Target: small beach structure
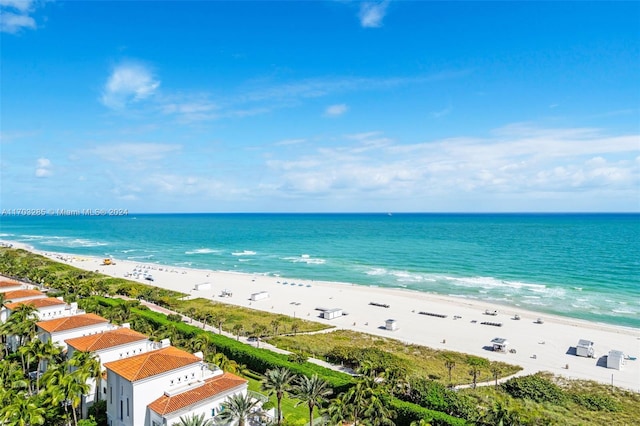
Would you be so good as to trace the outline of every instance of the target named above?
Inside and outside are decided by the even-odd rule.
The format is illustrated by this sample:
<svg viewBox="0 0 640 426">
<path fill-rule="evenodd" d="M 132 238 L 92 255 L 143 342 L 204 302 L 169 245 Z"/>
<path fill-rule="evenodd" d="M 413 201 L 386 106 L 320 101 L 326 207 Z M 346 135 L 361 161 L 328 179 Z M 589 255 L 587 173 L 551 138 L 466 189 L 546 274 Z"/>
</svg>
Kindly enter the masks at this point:
<svg viewBox="0 0 640 426">
<path fill-rule="evenodd" d="M 397 321 L 394 319 L 387 319 L 385 323 L 385 329 L 391 331 L 396 331 L 398 328 Z"/>
<path fill-rule="evenodd" d="M 507 339 L 497 337 L 491 340 L 492 346 L 492 350 L 498 352 L 506 352 L 508 343 Z"/>
<path fill-rule="evenodd" d="M 625 356 L 623 352 L 618 350 L 612 350 L 608 352 L 607 361 L 607 368 L 621 370 L 625 363 Z"/>
<path fill-rule="evenodd" d="M 211 284 L 210 282 L 206 282 L 204 283 L 196 284 L 194 287 L 194 289 L 198 291 L 203 290 L 207 290 L 211 289 Z"/>
<path fill-rule="evenodd" d="M 221 291 L 220 297 L 232 297 L 233 295 L 233 294 L 229 289 L 225 289 Z"/>
<path fill-rule="evenodd" d="M 576 347 L 576 354 L 577 356 L 593 358 L 595 357 L 595 353 L 593 345 L 594 345 L 594 342 L 584 339 L 580 339 Z"/>
<path fill-rule="evenodd" d="M 330 309 L 326 309 L 322 310 L 321 317 L 328 320 L 334 319 L 343 316 L 343 310 L 340 308 L 332 308 Z"/>
<path fill-rule="evenodd" d="M 255 301 L 257 301 L 269 298 L 269 293 L 265 291 L 260 291 L 262 292 L 259 292 L 251 294 L 250 299 L 250 300 Z"/>
</svg>

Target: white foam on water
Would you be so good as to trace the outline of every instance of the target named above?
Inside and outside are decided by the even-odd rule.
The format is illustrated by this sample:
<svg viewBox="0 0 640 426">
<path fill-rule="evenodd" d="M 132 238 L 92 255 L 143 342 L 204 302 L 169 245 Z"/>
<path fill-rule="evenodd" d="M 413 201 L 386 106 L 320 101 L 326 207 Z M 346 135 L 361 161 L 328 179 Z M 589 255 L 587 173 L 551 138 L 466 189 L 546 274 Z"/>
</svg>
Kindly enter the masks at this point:
<svg viewBox="0 0 640 426">
<path fill-rule="evenodd" d="M 73 239 L 61 237 L 49 237 L 50 239 L 44 241 L 40 241 L 40 244 L 45 245 L 49 245 L 66 247 L 71 248 L 81 247 L 85 248 L 90 247 L 98 247 L 110 245 L 108 243 L 78 238 Z"/>
<path fill-rule="evenodd" d="M 384 268 L 373 268 L 367 271 L 366 270 L 366 274 L 372 276 L 380 276 L 385 275 L 389 272 Z"/>
<path fill-rule="evenodd" d="M 245 250 L 241 252 L 232 252 L 231 254 L 234 256 L 247 256 L 254 255 L 257 253 L 254 251 L 249 250 Z"/>
<path fill-rule="evenodd" d="M 327 263 L 326 262 L 326 260 L 321 258 L 314 258 L 307 254 L 302 254 L 301 256 L 297 257 L 286 257 L 281 259 L 286 260 L 293 263 L 302 263 L 318 265 Z"/>
<path fill-rule="evenodd" d="M 219 253 L 222 251 L 213 249 L 207 248 L 202 248 L 189 251 L 187 251 L 183 252 L 188 255 L 197 254 L 204 254 Z"/>
</svg>

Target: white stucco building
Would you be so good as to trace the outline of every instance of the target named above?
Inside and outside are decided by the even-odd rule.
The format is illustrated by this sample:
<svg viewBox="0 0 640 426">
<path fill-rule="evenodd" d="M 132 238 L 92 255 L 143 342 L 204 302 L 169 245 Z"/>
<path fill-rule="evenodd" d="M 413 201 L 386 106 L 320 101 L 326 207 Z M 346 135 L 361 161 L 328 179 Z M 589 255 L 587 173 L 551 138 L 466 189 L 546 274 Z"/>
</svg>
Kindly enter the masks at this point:
<svg viewBox="0 0 640 426">
<path fill-rule="evenodd" d="M 151 341 L 143 334 L 130 329 L 127 323 L 121 327 L 113 330 L 108 330 L 97 333 L 65 340 L 68 349 L 67 354 L 67 359 L 71 359 L 76 351 L 91 352 L 97 356 L 101 364 L 101 369 L 104 369 L 105 363 L 137 355 L 158 349 L 159 344 Z M 83 412 L 83 416 L 87 415 L 85 410 L 95 402 L 95 392 L 98 391 L 98 399 L 105 400 L 107 389 L 106 380 L 101 381 L 100 385 L 100 389 L 96 389 L 96 383 L 94 379 L 89 379 L 90 390 L 85 396 L 82 404 Z"/>
<path fill-rule="evenodd" d="M 229 393 L 246 392 L 246 382 L 242 385 L 230 375 L 223 381 L 212 381 L 211 379 L 225 377 L 222 370 L 203 362 L 202 358 L 171 346 L 123 359 L 106 363 L 107 377 L 107 416 L 109 426 L 156 426 L 168 424 L 163 419 L 192 413 L 189 407 L 211 413 L 217 407 L 207 402 L 211 398 L 222 403 Z M 219 389 L 218 393 L 212 395 L 212 389 Z M 202 393 L 195 392 L 201 388 Z"/>
<path fill-rule="evenodd" d="M 18 289 L 4 292 L 4 297 L 5 303 L 14 302 L 19 302 L 33 299 L 37 299 L 46 298 L 47 296 L 39 290 L 31 289 Z"/>
<path fill-rule="evenodd" d="M 148 406 L 150 425 L 155 426 L 172 425 L 179 422 L 180 416 L 205 415 L 205 419 L 213 418 L 221 412 L 221 405 L 229 396 L 240 393 L 244 394 L 247 390 L 247 380 L 230 373 L 224 373 L 171 391 L 167 390 L 157 399 L 151 402 Z"/>
<path fill-rule="evenodd" d="M 77 303 L 68 304 L 60 298 L 44 297 L 46 298 L 41 298 L 31 299 L 20 302 L 5 303 L 5 308 L 1 314 L 0 321 L 3 322 L 10 316 L 12 311 L 13 311 L 21 305 L 30 305 L 36 308 L 36 314 L 39 320 L 46 320 L 74 315 L 85 312 L 77 308 Z"/>
<path fill-rule="evenodd" d="M 117 328 L 117 326 L 110 324 L 108 320 L 100 316 L 89 313 L 63 317 L 45 321 L 41 321 L 36 323 L 38 335 L 42 342 L 52 341 L 52 343 L 57 344 L 65 349 L 67 347 L 65 340 L 77 337 L 92 335 Z"/>
<path fill-rule="evenodd" d="M 27 286 L 23 284 L 16 281 L 8 280 L 2 280 L 4 281 L 0 281 L 0 293 L 5 293 L 8 291 L 13 291 L 27 288 Z"/>
</svg>

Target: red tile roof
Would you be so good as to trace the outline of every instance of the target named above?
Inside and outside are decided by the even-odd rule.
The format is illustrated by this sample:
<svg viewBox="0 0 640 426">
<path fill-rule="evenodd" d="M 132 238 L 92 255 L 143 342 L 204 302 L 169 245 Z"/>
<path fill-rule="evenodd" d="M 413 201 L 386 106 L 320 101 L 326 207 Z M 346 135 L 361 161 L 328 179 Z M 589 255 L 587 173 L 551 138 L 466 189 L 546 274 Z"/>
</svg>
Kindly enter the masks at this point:
<svg viewBox="0 0 640 426">
<path fill-rule="evenodd" d="M 202 385 L 171 396 L 166 395 L 166 394 L 152 402 L 147 406 L 152 410 L 161 415 L 165 415 L 182 409 L 203 401 L 207 400 L 227 391 L 237 388 L 248 382 L 248 381 L 230 373 L 224 373 L 223 375 L 207 379 Z"/>
<path fill-rule="evenodd" d="M 91 313 L 85 314 L 71 316 L 38 322 L 35 324 L 40 328 L 50 333 L 63 331 L 104 323 L 108 323 L 108 320 L 100 316 Z"/>
<path fill-rule="evenodd" d="M 27 305 L 32 305 L 38 309 L 45 307 L 60 305 L 66 305 L 66 303 L 57 298 L 47 297 L 48 298 L 33 299 L 17 302 L 5 304 L 6 307 L 10 310 L 15 310 L 19 306 L 24 304 Z"/>
<path fill-rule="evenodd" d="M 20 290 L 8 291 L 4 293 L 5 299 L 6 301 L 10 301 L 16 299 L 31 297 L 32 298 L 40 296 L 46 296 L 41 291 L 32 289 L 22 289 Z"/>
<path fill-rule="evenodd" d="M 170 346 L 168 347 L 104 364 L 105 368 L 132 382 L 150 377 L 196 363 L 202 360 L 199 358 L 185 351 Z"/>
<path fill-rule="evenodd" d="M 97 351 L 122 345 L 138 341 L 146 340 L 148 338 L 143 334 L 127 328 L 119 328 L 114 330 L 105 331 L 97 334 L 69 339 L 66 340 L 67 345 L 72 347 L 79 351 L 88 352 Z"/>
<path fill-rule="evenodd" d="M 0 281 L 0 289 L 6 288 L 19 287 L 23 284 L 20 283 L 15 281 Z"/>
</svg>

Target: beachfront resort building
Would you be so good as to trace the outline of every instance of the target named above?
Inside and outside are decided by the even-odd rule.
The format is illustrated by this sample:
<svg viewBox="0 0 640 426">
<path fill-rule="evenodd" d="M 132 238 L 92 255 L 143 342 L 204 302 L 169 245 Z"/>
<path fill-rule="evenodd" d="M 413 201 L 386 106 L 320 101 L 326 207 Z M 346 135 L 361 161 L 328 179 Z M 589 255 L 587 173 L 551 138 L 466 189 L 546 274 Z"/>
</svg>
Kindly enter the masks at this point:
<svg viewBox="0 0 640 426">
<path fill-rule="evenodd" d="M 207 418 L 213 417 L 220 412 L 222 404 L 228 396 L 239 393 L 247 394 L 247 381 L 229 373 L 225 373 L 217 367 L 204 362 L 201 353 L 191 354 L 170 345 L 157 350 L 104 364 L 107 371 L 107 416 L 109 426 L 157 426 L 171 424 L 172 420 L 184 415 L 205 413 Z"/>
<path fill-rule="evenodd" d="M 86 336 L 117 328 L 106 319 L 100 316 L 90 313 L 83 313 L 83 314 L 58 318 L 45 321 L 36 322 L 38 336 L 43 343 L 50 341 L 60 346 L 64 349 L 68 349 L 65 340 L 77 337 Z"/>
<path fill-rule="evenodd" d="M 151 341 L 143 334 L 130 329 L 128 324 L 124 324 L 119 328 L 100 332 L 100 333 L 67 339 L 65 340 L 67 347 L 67 359 L 71 359 L 75 352 L 91 352 L 99 359 L 102 372 L 105 363 L 151 351 L 159 348 L 159 344 Z M 96 399 L 96 390 L 98 393 L 97 398 L 104 401 L 106 397 L 106 380 L 98 387 L 94 379 L 90 378 L 88 382 L 90 386 L 89 392 L 83 396 L 82 407 L 82 411 L 83 417 L 86 416 L 86 409 L 94 403 Z"/>
<path fill-rule="evenodd" d="M 13 291 L 27 288 L 26 285 L 20 283 L 15 281 L 11 281 L 3 280 L 4 281 L 0 281 L 0 293 L 5 293 L 9 291 Z"/>
<path fill-rule="evenodd" d="M 46 298 L 47 296 L 39 290 L 31 289 L 20 289 L 18 290 L 13 290 L 4 292 L 4 301 L 8 303 L 11 302 L 21 302 L 29 300 L 36 299 Z"/>
<path fill-rule="evenodd" d="M 199 415 L 204 414 L 207 419 L 214 418 L 221 412 L 228 397 L 238 394 L 247 395 L 248 381 L 223 371 L 216 366 L 204 362 L 202 353 L 191 354 L 171 346 L 168 338 L 159 343 L 150 341 L 147 336 L 130 329 L 128 325 L 116 326 L 103 317 L 80 310 L 75 303 L 67 304 L 60 298 L 51 298 L 37 291 L 27 290 L 27 286 L 11 282 L 3 286 L 3 293 L 8 293 L 10 299 L 3 305 L 2 318 L 4 322 L 19 305 L 32 305 L 39 320 L 36 324 L 37 338 L 44 342 L 51 342 L 65 348 L 67 358 L 71 359 L 76 351 L 95 353 L 105 371 L 97 384 L 93 378 L 87 379 L 91 389 L 83 398 L 81 404 L 82 417 L 86 417 L 88 408 L 97 398 L 107 401 L 107 416 L 109 426 L 162 426 L 176 424 L 181 416 Z M 274 419 L 273 409 L 266 413 L 260 407 L 255 409 L 255 418 Z M 251 397 L 265 403 L 268 399 L 261 395 L 252 393 Z M 14 339 L 13 351 L 17 349 L 18 340 Z"/>
<path fill-rule="evenodd" d="M 0 322 L 4 322 L 10 316 L 12 311 L 16 310 L 21 305 L 32 305 L 36 310 L 36 315 L 39 320 L 45 320 L 75 315 L 84 311 L 78 309 L 77 303 L 68 304 L 61 299 L 63 298 L 44 297 L 46 298 L 40 298 L 25 300 L 19 302 L 5 303 L 1 314 L 0 315 Z"/>
</svg>

